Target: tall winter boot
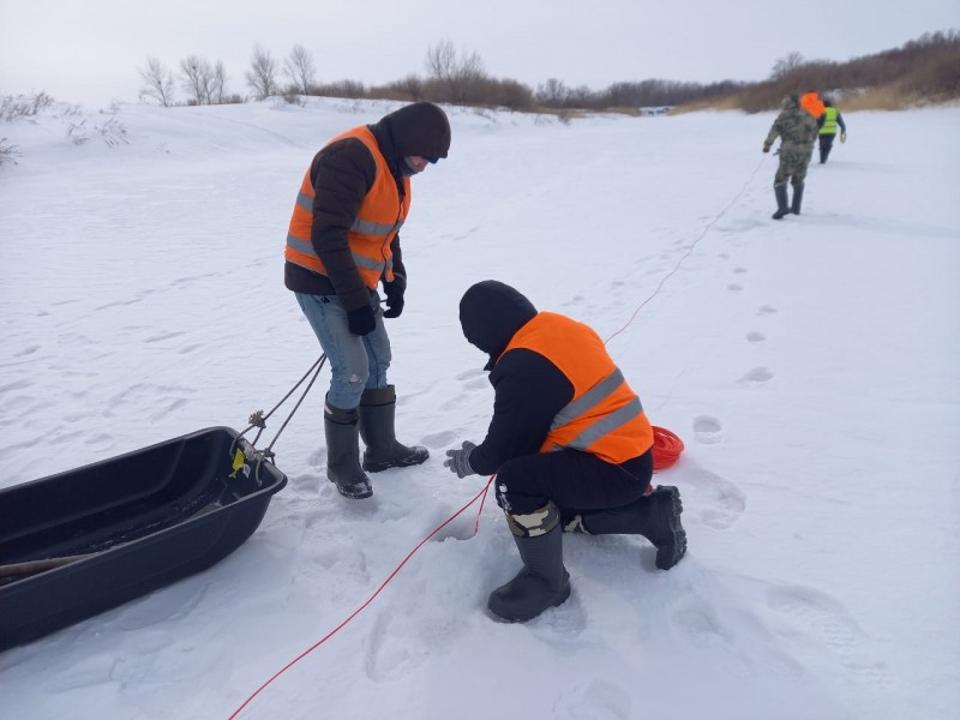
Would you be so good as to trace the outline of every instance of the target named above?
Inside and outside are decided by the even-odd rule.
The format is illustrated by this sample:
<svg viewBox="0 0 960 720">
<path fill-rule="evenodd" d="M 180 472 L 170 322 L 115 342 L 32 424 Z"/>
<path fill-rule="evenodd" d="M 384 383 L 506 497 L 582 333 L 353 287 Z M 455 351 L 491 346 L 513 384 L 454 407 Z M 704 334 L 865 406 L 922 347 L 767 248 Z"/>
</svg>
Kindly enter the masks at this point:
<svg viewBox="0 0 960 720">
<path fill-rule="evenodd" d="M 825 164 L 832 149 L 832 141 L 828 144 L 822 144 L 820 147 L 820 163 Z"/>
<path fill-rule="evenodd" d="M 423 446 L 405 446 L 397 441 L 395 435 L 395 419 L 396 397 L 394 385 L 389 385 L 383 388 L 365 390 L 361 398 L 359 409 L 360 432 L 366 446 L 363 458 L 363 469 L 369 472 L 378 472 L 394 467 L 404 467 L 423 463 L 429 458 L 429 451 Z"/>
<path fill-rule="evenodd" d="M 789 211 L 787 195 L 787 190 L 785 185 L 779 185 L 774 187 L 777 204 L 777 211 L 772 216 L 773 219 L 778 220 L 783 218 Z"/>
<path fill-rule="evenodd" d="M 506 518 L 524 565 L 518 574 L 509 582 L 492 592 L 489 598 L 488 607 L 493 614 L 507 622 L 525 622 L 537 616 L 545 610 L 564 603 L 570 594 L 569 575 L 563 564 L 562 553 L 562 530 L 559 523 L 559 511 L 552 502 L 530 514 L 522 515 L 507 513 Z"/>
<path fill-rule="evenodd" d="M 687 545 L 686 534 L 681 522 L 682 504 L 678 488 L 671 486 L 658 486 L 654 493 L 642 497 L 630 505 L 604 510 L 582 512 L 566 521 L 563 529 L 568 532 L 585 532 L 591 534 L 639 534 L 645 537 L 657 548 L 656 565 L 659 569 L 667 570 L 674 566 L 685 554 Z"/>
<path fill-rule="evenodd" d="M 356 409 L 344 410 L 326 404 L 324 415 L 325 434 L 327 447 L 327 471 L 328 479 L 335 484 L 341 495 L 353 499 L 367 498 L 372 495 L 371 483 L 361 468 L 359 461 L 359 446 L 358 413 Z"/>
<path fill-rule="evenodd" d="M 794 214 L 799 215 L 803 196 L 804 186 L 803 182 L 798 184 L 794 185 L 791 209 L 790 211 Z"/>
</svg>

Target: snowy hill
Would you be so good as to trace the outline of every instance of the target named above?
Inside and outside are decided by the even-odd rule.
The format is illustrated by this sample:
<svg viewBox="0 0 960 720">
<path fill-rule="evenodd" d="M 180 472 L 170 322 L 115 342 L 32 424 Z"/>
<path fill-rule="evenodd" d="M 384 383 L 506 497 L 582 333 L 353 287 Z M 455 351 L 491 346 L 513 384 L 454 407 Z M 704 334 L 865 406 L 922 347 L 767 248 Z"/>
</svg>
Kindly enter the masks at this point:
<svg viewBox="0 0 960 720">
<path fill-rule="evenodd" d="M 451 156 L 414 179 L 414 206 L 402 236 L 410 282 L 404 314 L 390 323 L 401 440 L 428 445 L 433 456 L 426 466 L 374 475 L 374 499 L 343 500 L 323 475 L 322 388 L 316 389 L 277 443 L 278 466 L 290 476 L 254 537 L 210 571 L 0 656 L 3 718 L 226 718 L 266 679 L 359 607 L 422 538 L 481 489 L 484 478 L 455 479 L 441 464 L 444 449 L 483 437 L 493 401 L 480 356 L 460 335 L 456 303 L 470 283 L 492 277 L 515 285 L 538 305 L 586 321 L 608 338 L 653 296 L 609 348 L 655 422 L 682 435 L 688 448 L 677 465 L 654 478 L 682 491 L 691 552 L 672 572 L 655 570 L 651 545 L 635 537 L 565 537 L 565 557 L 574 589 L 569 602 L 524 626 L 493 623 L 484 612 L 486 593 L 513 575 L 520 562 L 496 504 L 488 501 L 474 537 L 475 506 L 416 554 L 366 611 L 268 687 L 241 718 L 369 718 L 752 719 L 950 719 L 960 712 L 960 223 L 960 108 L 848 115 L 850 140 L 809 173 L 803 216 L 772 222 L 774 159 L 759 152 L 773 116 L 712 113 L 646 118 L 602 116 L 561 123 L 552 118 L 451 108 Z M 75 145 L 67 135 L 72 118 L 55 111 L 1 128 L 23 155 L 0 171 L 0 415 L 4 488 L 211 425 L 244 426 L 249 412 L 277 402 L 319 355 L 319 346 L 282 280 L 282 246 L 296 190 L 311 155 L 334 133 L 378 118 L 396 104 L 312 99 L 305 108 L 275 103 L 171 109 L 126 106 L 86 117 L 87 141 Z"/>
</svg>

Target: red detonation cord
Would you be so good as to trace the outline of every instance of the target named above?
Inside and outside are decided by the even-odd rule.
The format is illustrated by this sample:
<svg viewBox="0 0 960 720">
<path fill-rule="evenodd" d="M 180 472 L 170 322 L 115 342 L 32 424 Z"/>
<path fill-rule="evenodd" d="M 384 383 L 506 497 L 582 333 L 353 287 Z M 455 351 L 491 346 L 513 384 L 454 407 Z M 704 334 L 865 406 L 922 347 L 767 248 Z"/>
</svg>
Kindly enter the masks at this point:
<svg viewBox="0 0 960 720">
<path fill-rule="evenodd" d="M 294 658 L 261 685 L 229 716 L 228 720 L 235 720 L 246 706 L 275 680 L 298 662 L 316 649 L 343 628 L 367 607 L 393 579 L 416 552 L 442 529 L 471 506 L 480 498 L 481 502 L 474 531 L 475 535 L 479 527 L 479 519 L 488 489 L 495 476 L 491 476 L 481 491 L 462 507 L 433 530 L 411 550 L 367 600 L 338 625 L 319 640 Z"/>
<path fill-rule="evenodd" d="M 443 528 L 477 501 L 481 500 L 474 528 L 474 536 L 478 532 L 480 519 L 489 487 L 496 476 L 491 476 L 481 491 L 462 507 L 432 531 L 411 550 L 367 600 L 337 626 L 314 644 L 302 652 L 262 684 L 229 716 L 228 720 L 235 720 L 251 701 L 287 670 L 316 649 L 350 622 L 368 606 L 392 580 L 416 552 Z M 659 293 L 668 279 L 677 272 L 685 259 L 690 255 L 712 226 L 731 208 L 744 192 L 759 168 L 759 163 L 740 191 L 728 205 L 722 209 L 706 227 L 675 265 L 661 280 L 651 295 L 641 302 L 625 325 L 615 332 L 604 341 L 604 345 L 626 330 L 636 318 L 640 310 Z M 652 449 L 654 470 L 662 470 L 675 464 L 684 448 L 682 440 L 674 433 L 662 427 L 653 426 L 654 444 Z"/>
</svg>

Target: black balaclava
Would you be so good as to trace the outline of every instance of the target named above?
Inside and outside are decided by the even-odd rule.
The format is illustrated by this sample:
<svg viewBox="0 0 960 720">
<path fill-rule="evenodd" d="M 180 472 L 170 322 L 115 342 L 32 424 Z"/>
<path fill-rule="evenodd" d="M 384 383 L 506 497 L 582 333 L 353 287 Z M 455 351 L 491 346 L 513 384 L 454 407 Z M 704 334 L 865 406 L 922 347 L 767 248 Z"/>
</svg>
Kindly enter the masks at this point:
<svg viewBox="0 0 960 720">
<path fill-rule="evenodd" d="M 467 290 L 460 301 L 459 313 L 463 334 L 468 341 L 491 357 L 484 369 L 491 369 L 517 331 L 537 315 L 537 310 L 530 300 L 514 288 L 501 282 L 493 280 L 486 280 L 475 284 Z"/>
</svg>

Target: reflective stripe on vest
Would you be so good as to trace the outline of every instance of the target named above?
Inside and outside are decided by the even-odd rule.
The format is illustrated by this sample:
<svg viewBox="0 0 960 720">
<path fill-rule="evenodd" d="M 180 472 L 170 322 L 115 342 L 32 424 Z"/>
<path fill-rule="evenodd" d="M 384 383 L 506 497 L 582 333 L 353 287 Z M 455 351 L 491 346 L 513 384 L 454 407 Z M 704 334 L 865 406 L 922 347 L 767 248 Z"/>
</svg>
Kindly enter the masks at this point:
<svg viewBox="0 0 960 720">
<path fill-rule="evenodd" d="M 388 266 L 392 272 L 392 258 L 385 263 L 376 261 L 359 254 L 351 253 L 353 259 L 358 268 L 363 268 L 376 271 L 381 274 L 384 270 Z M 308 256 L 315 255 L 312 244 L 303 241 L 288 234 L 287 241 L 287 246 L 295 251 Z"/>
<path fill-rule="evenodd" d="M 391 243 L 405 220 L 410 206 L 410 178 L 403 179 L 404 197 L 400 197 L 395 180 L 372 132 L 365 125 L 346 132 L 333 139 L 331 143 L 348 138 L 360 140 L 370 152 L 375 162 L 376 172 L 373 183 L 362 201 L 356 217 L 346 234 L 350 252 L 362 280 L 367 287 L 375 289 L 382 275 L 388 281 L 393 280 L 393 267 Z M 315 196 L 308 168 L 303 178 L 293 210 L 284 254 L 287 261 L 324 275 L 327 271 L 312 242 L 313 207 Z"/>
<path fill-rule="evenodd" d="M 653 433 L 639 400 L 609 356 L 599 336 L 589 327 L 559 314 L 542 312 L 521 328 L 513 337 L 503 353 L 522 348 L 534 351 L 546 358 L 562 372 L 574 388 L 574 398 L 556 414 L 539 452 L 548 452 L 570 448 L 594 454 L 604 461 L 619 464 L 645 453 L 653 445 Z"/>
<path fill-rule="evenodd" d="M 827 107 L 825 110 L 825 117 L 823 125 L 819 130 L 819 134 L 824 135 L 833 135 L 837 133 L 838 124 L 837 119 L 838 110 L 834 107 Z"/>
</svg>

